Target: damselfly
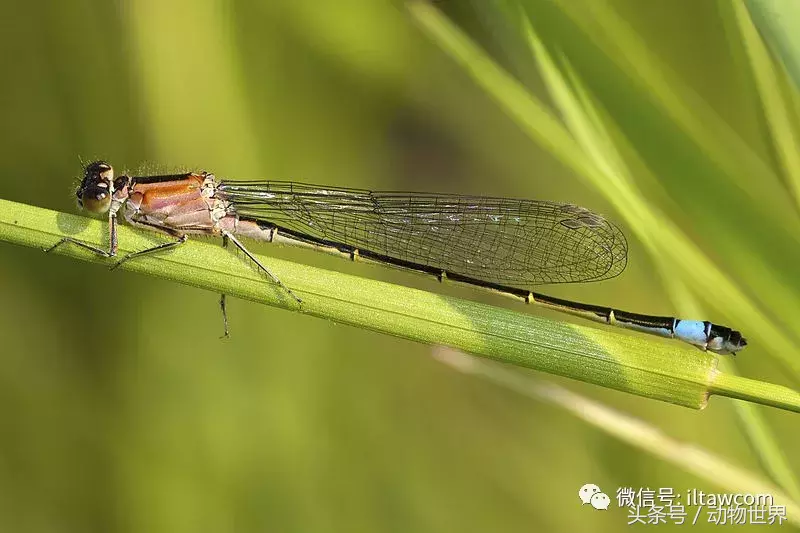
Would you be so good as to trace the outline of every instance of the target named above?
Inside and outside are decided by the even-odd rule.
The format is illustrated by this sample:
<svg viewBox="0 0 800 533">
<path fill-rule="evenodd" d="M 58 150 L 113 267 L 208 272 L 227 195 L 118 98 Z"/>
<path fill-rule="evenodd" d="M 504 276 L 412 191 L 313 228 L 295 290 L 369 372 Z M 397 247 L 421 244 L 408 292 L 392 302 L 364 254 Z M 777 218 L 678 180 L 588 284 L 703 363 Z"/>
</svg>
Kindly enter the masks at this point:
<svg viewBox="0 0 800 533">
<path fill-rule="evenodd" d="M 120 211 L 127 223 L 172 235 L 176 240 L 130 254 L 117 262 L 179 246 L 191 234 L 217 235 L 234 244 L 260 269 L 300 304 L 301 300 L 250 253 L 238 237 L 311 246 L 348 257 L 386 264 L 501 292 L 542 306 L 601 322 L 666 337 L 673 337 L 716 353 L 734 353 L 745 347 L 746 341 L 738 331 L 709 322 L 640 314 L 552 297 L 530 290 L 537 284 L 597 281 L 615 277 L 625 270 L 628 244 L 619 228 L 598 214 L 572 204 L 467 195 L 372 191 L 277 181 L 223 181 L 206 172 L 156 176 L 115 176 L 111 165 L 100 161 L 89 164 L 76 194 L 81 207 L 95 214 L 108 214 L 110 247 L 106 250 L 66 237 L 49 250 L 69 241 L 108 258 L 117 254 L 117 216 Z"/>
</svg>

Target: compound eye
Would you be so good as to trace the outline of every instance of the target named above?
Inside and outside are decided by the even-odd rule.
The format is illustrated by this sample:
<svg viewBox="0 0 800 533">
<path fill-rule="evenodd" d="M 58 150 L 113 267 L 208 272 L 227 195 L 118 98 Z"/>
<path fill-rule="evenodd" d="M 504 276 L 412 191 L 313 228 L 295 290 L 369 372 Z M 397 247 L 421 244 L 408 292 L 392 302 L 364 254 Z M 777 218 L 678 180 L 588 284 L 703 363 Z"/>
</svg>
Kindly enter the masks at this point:
<svg viewBox="0 0 800 533">
<path fill-rule="evenodd" d="M 109 209 L 111 202 L 111 194 L 107 182 L 100 182 L 84 187 L 78 191 L 79 202 L 84 209 L 92 213 L 99 214 L 106 213 Z"/>
<path fill-rule="evenodd" d="M 107 212 L 110 208 L 114 175 L 113 168 L 107 163 L 103 161 L 97 161 L 87 165 L 82 182 L 76 193 L 80 206 L 91 213 L 100 214 Z"/>
</svg>

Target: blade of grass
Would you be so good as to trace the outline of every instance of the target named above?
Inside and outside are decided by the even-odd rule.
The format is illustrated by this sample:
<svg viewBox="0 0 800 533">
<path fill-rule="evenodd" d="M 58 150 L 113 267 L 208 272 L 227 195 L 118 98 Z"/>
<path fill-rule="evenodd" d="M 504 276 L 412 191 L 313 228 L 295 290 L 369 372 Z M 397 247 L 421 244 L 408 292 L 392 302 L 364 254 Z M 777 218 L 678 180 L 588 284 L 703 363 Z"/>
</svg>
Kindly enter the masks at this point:
<svg viewBox="0 0 800 533">
<path fill-rule="evenodd" d="M 746 436 L 752 450 L 758 457 L 765 472 L 794 500 L 800 502 L 800 486 L 785 455 L 779 442 L 771 428 L 764 418 L 763 412 L 750 403 L 740 401 L 733 404 L 736 415 L 739 419 L 741 432 Z M 695 299 L 682 283 L 665 272 L 661 272 L 661 277 L 668 286 L 668 292 L 678 308 L 687 316 L 702 316 L 701 310 Z M 720 367 L 725 373 L 738 375 L 736 362 L 728 359 L 720 360 Z"/>
<path fill-rule="evenodd" d="M 676 255 L 688 263 L 687 259 L 695 256 L 697 265 L 684 273 L 690 278 L 695 268 L 706 269 L 711 268 L 711 264 L 701 252 L 679 232 L 664 222 L 665 217 L 657 212 L 635 188 L 634 181 L 609 136 L 605 131 L 603 122 L 588 94 L 568 65 L 565 66 L 579 101 L 576 102 L 547 57 L 543 47 L 531 32 L 533 48 L 540 64 L 548 70 L 547 79 L 560 90 L 557 98 L 569 126 L 585 150 L 605 173 L 614 178 L 594 185 L 599 189 L 616 184 L 609 196 L 624 198 L 616 207 L 622 212 L 635 206 L 643 216 L 638 217 L 636 231 L 650 237 L 642 240 L 650 246 L 657 245 L 651 253 L 660 259 L 657 264 L 670 266 L 675 265 L 670 252 L 680 251 Z M 738 410 L 739 416 L 747 416 L 748 422 L 761 421 L 745 427 L 746 434 L 768 472 L 785 489 L 797 499 L 797 483 L 779 447 L 761 418 L 752 410 Z M 668 268 L 669 275 L 664 278 L 676 282 L 673 268 Z M 729 369 L 735 369 L 732 362 L 726 365 Z M 672 243 L 667 246 L 657 246 L 664 243 Z"/>
<path fill-rule="evenodd" d="M 673 260 L 692 288 L 699 289 L 708 304 L 726 313 L 737 323 L 749 324 L 748 335 L 757 337 L 757 341 L 800 376 L 800 361 L 796 356 L 800 348 L 768 319 L 766 315 L 665 217 L 647 204 L 619 173 L 609 172 L 607 157 L 602 155 L 608 144 L 597 147 L 588 145 L 592 138 L 599 139 L 596 134 L 578 131 L 582 136 L 584 146 L 596 157 L 592 161 L 584 149 L 541 102 L 501 68 L 436 8 L 424 2 L 410 2 L 409 9 L 414 18 L 430 37 L 463 66 L 479 86 L 483 87 L 522 128 L 534 140 L 552 152 L 559 160 L 595 186 L 619 209 L 631 228 L 659 261 Z M 586 118 L 586 107 L 581 106 L 549 58 L 528 24 L 528 37 L 554 99 L 560 102 L 562 112 L 572 115 L 572 128 L 596 127 Z M 711 286 L 716 287 L 713 295 L 704 289 Z M 584 95 L 581 102 L 585 105 L 589 98 Z"/>
<path fill-rule="evenodd" d="M 688 258 L 704 260 L 706 264 L 685 269 L 690 276 L 698 271 L 694 268 L 716 270 L 706 256 L 700 251 L 674 227 L 663 227 L 665 217 L 654 209 L 637 190 L 622 157 L 618 153 L 615 142 L 605 130 L 603 118 L 578 79 L 566 65 L 571 84 L 567 83 L 555 67 L 529 25 L 522 22 L 547 84 L 550 86 L 550 93 L 566 118 L 569 128 L 584 153 L 599 171 L 591 174 L 595 187 L 605 192 L 610 202 L 618 204 L 617 209 L 625 213 L 628 224 L 639 231 L 639 239 L 647 245 L 657 260 L 656 264 L 665 268 L 670 264 L 670 252 L 680 260 L 692 263 L 683 252 L 687 250 L 691 252 Z M 796 494 L 796 483 L 779 448 L 767 431 L 758 431 L 757 428 L 766 429 L 763 423 L 752 428 L 748 435 L 769 474 L 791 493 Z M 478 78 L 483 77 L 480 68 L 467 68 L 478 82 L 489 88 L 489 92 L 508 108 L 519 103 L 531 107 L 533 96 L 525 95 L 514 102 L 508 103 L 508 95 L 514 96 L 514 91 L 507 90 L 492 92 L 492 84 Z M 662 243 L 672 246 L 677 239 L 683 241 L 678 254 Z M 540 128 L 538 140 L 542 137 L 564 140 L 560 137 L 541 133 L 546 128 Z M 727 379 L 721 379 L 718 390 L 725 393 Z M 740 411 L 748 408 L 748 404 L 736 402 Z M 758 388 L 754 382 L 747 385 L 751 392 Z M 558 129 L 558 123 L 545 125 L 550 129 Z M 748 409 L 751 420 L 756 414 L 754 409 Z M 670 268 L 669 280 L 674 280 L 674 270 Z M 516 118 L 520 113 L 515 109 L 509 113 Z M 481 56 L 476 47 L 468 52 Z M 490 60 L 481 57 L 480 67 Z M 535 120 L 526 120 L 523 125 L 535 124 Z M 459 59 L 466 63 L 465 53 Z M 501 78 L 492 68 L 492 75 Z M 662 230 L 669 234 L 665 240 Z M 463 52 L 465 47 L 452 55 Z M 737 386 L 745 385 L 740 381 Z"/>
<path fill-rule="evenodd" d="M 796 501 L 800 501 L 800 487 L 787 458 L 770 427 L 759 410 L 753 404 L 746 402 L 734 402 L 734 408 L 739 419 L 742 432 L 746 435 L 753 451 L 758 457 L 763 468 L 775 483 L 781 487 Z M 729 361 L 723 361 L 720 366 L 727 374 L 736 375 L 736 365 Z"/>
<path fill-rule="evenodd" d="M 787 388 L 764 383 L 728 379 L 720 389 L 717 356 L 670 340 L 618 333 L 610 328 L 592 328 L 543 319 L 524 313 L 274 259 L 258 256 L 281 280 L 303 299 L 302 313 L 425 343 L 446 345 L 486 357 L 688 407 L 703 408 L 711 391 L 800 412 L 800 394 Z M 123 264 L 121 268 L 288 309 L 299 310 L 295 301 L 228 250 L 211 243 L 192 240 L 168 253 L 141 257 Z M 66 235 L 97 246 L 104 246 L 106 227 L 104 222 L 0 200 L 0 240 L 45 249 Z M 152 246 L 152 234 L 121 227 L 119 233 L 120 255 Z M 74 245 L 59 246 L 54 253 L 108 265 L 112 262 Z"/>
<path fill-rule="evenodd" d="M 800 144 L 797 132 L 793 127 L 790 118 L 791 104 L 784 100 L 779 82 L 780 74 L 774 66 L 769 54 L 744 5 L 739 1 L 734 1 L 732 5 L 748 55 L 767 121 L 778 158 L 782 165 L 789 190 L 797 206 L 800 205 Z"/>
<path fill-rule="evenodd" d="M 688 85 L 656 54 L 651 51 L 645 42 L 608 2 L 585 1 L 581 2 L 568 1 L 558 3 L 562 10 L 628 75 L 642 86 L 642 94 L 658 105 L 712 160 L 730 176 L 737 178 L 735 183 L 751 197 L 755 206 L 773 206 L 777 198 L 783 198 L 779 188 L 781 181 L 764 159 L 757 153 Z M 761 212 L 766 217 L 777 217 L 775 223 L 786 224 L 787 220 L 781 217 L 782 210 L 765 208 Z M 791 224 L 797 225 L 798 221 L 796 216 Z"/>
<path fill-rule="evenodd" d="M 800 525 L 800 502 L 759 476 L 733 464 L 702 448 L 670 437 L 647 422 L 610 408 L 555 384 L 519 373 L 490 362 L 484 362 L 449 349 L 439 348 L 433 354 L 438 360 L 463 373 L 478 376 L 525 396 L 555 405 L 610 435 L 639 449 L 643 450 L 732 493 L 771 494 L 777 505 L 785 505 L 788 519 L 796 525 Z"/>
<path fill-rule="evenodd" d="M 748 14 L 741 2 L 736 1 L 727 5 L 732 9 L 742 37 L 767 120 L 779 160 L 783 165 L 784 171 L 790 191 L 797 204 L 800 199 L 800 158 L 797 151 L 797 123 L 792 123 L 790 117 L 795 116 L 793 102 L 786 102 L 782 95 L 779 80 L 782 72 L 778 72 Z M 796 501 L 800 501 L 800 485 L 794 475 L 785 455 L 761 413 L 753 405 L 746 402 L 735 402 L 734 406 L 743 432 L 747 435 L 751 448 L 758 457 L 765 471 Z M 724 361 L 721 366 L 729 374 L 737 374 L 734 362 Z M 791 86 L 788 91 L 795 92 Z"/>
<path fill-rule="evenodd" d="M 768 36 L 769 43 L 777 55 L 782 61 L 793 80 L 796 87 L 800 87 L 800 34 L 797 30 L 800 25 L 800 3 L 792 0 L 778 1 L 774 0 L 747 0 L 746 5 L 762 35 Z M 740 7 L 737 1 L 736 8 Z"/>
<path fill-rule="evenodd" d="M 650 203 L 635 186 L 628 170 L 606 130 L 599 113 L 586 90 L 567 64 L 566 69 L 571 76 L 571 88 L 555 66 L 530 25 L 526 24 L 531 48 L 541 68 L 551 94 L 559 106 L 571 131 L 587 155 L 599 170 L 587 176 L 596 189 L 604 194 L 626 220 L 629 226 L 646 246 L 656 261 L 670 267 L 671 275 L 679 275 L 699 294 L 704 295 L 707 303 L 730 314 L 737 323 L 748 324 L 751 332 L 758 336 L 763 345 L 773 345 L 773 352 L 800 376 L 800 362 L 792 355 L 799 351 L 790 338 L 774 325 L 760 309 L 663 213 Z M 707 287 L 715 287 L 713 292 L 707 291 Z"/>
<path fill-rule="evenodd" d="M 571 24 L 557 17 L 537 20 L 542 10 L 528 10 L 542 33 L 550 20 L 558 20 L 574 32 L 575 38 L 567 42 L 557 40 L 557 34 L 547 34 L 566 48 L 588 77 L 587 85 L 597 88 L 604 103 L 614 108 L 627 131 L 636 132 L 638 126 L 650 128 L 650 134 L 634 141 L 664 174 L 646 183 L 648 197 L 659 195 L 659 181 L 668 184 L 669 200 L 678 200 L 672 211 L 693 213 L 692 225 L 702 224 L 705 229 L 702 239 L 705 251 L 711 256 L 726 258 L 726 269 L 737 275 L 738 286 L 770 314 L 770 318 L 797 346 L 800 323 L 791 319 L 800 310 L 797 288 L 788 283 L 794 278 L 780 255 L 765 247 L 760 248 L 761 254 L 752 253 L 764 240 L 765 234 L 784 243 L 780 248 L 794 250 L 790 243 L 800 238 L 798 211 L 792 195 L 785 195 L 786 180 L 765 165 L 770 163 L 768 142 L 760 128 L 748 137 L 755 147 L 745 144 L 742 135 L 650 48 L 648 39 L 638 34 L 637 28 L 616 10 L 620 7 L 614 3 L 576 0 L 548 3 L 554 13 L 566 14 Z M 732 11 L 733 2 L 720 1 L 719 17 L 727 31 L 731 57 L 738 59 L 739 70 L 730 82 L 735 84 L 735 101 L 758 106 L 759 100 Z M 622 111 L 615 95 L 602 87 L 612 80 L 627 89 L 632 108 L 654 109 L 641 122 Z M 668 172 L 683 172 L 665 161 L 664 154 L 674 150 L 677 158 L 685 158 L 685 172 L 699 177 L 700 195 L 689 179 Z M 603 64 L 605 75 L 587 68 L 586 56 Z M 760 108 L 749 112 L 742 112 L 752 127 L 759 122 Z M 653 139 L 671 148 L 657 156 L 652 147 Z M 716 204 L 716 208 L 706 211 L 705 203 Z M 636 182 L 645 182 L 637 168 Z M 735 219 L 729 216 L 732 212 L 741 213 Z M 631 13 L 650 11 L 636 8 Z M 747 166 L 747 158 L 757 165 Z M 732 209 L 718 209 L 726 204 Z M 717 237 L 727 230 L 725 238 Z"/>
<path fill-rule="evenodd" d="M 791 319 L 800 313 L 800 300 L 786 256 L 762 245 L 766 237 L 785 243 L 775 249 L 793 250 L 792 244 L 800 235 L 793 196 L 785 194 L 785 180 L 781 181 L 773 170 L 773 176 L 742 173 L 741 177 L 723 173 L 708 155 L 708 145 L 692 145 L 694 138 L 671 122 L 672 113 L 661 113 L 649 103 L 658 97 L 650 93 L 648 85 L 634 81 L 653 68 L 651 61 L 640 66 L 621 60 L 616 53 L 618 34 L 602 36 L 608 29 L 596 20 L 584 14 L 604 9 L 605 2 L 593 2 L 584 11 L 573 9 L 581 0 L 564 4 L 561 9 L 581 19 L 580 29 L 549 12 L 528 10 L 540 33 L 552 20 L 567 25 L 576 34 L 568 41 L 558 40 L 558 32 L 546 35 L 554 41 L 547 46 L 552 49 L 565 48 L 563 56 L 573 58 L 585 74 L 585 84 L 599 91 L 591 97 L 614 109 L 614 115 L 603 112 L 605 126 L 614 136 L 613 141 L 634 169 L 630 179 L 640 186 L 654 205 L 664 205 L 663 210 L 677 215 L 687 233 L 702 227 L 697 244 L 707 256 L 716 258 L 736 280 L 740 291 L 745 293 L 797 347 L 800 336 L 800 322 Z M 758 97 L 732 8 L 733 2 L 720 2 L 720 17 L 728 37 L 731 59 L 739 67 L 734 79 L 736 99 L 758 104 Z M 643 111 L 644 116 L 636 118 L 629 114 L 614 92 L 607 91 L 608 80 L 623 87 L 631 108 Z M 658 65 L 661 83 L 678 83 L 674 90 L 679 95 L 683 94 L 682 80 L 666 66 Z M 758 194 L 743 194 L 730 183 L 738 178 L 748 187 L 758 186 Z M 520 11 L 510 10 L 506 16 L 525 34 L 525 19 L 520 23 Z M 717 125 L 698 132 L 710 135 L 718 128 L 732 129 L 729 123 L 716 116 Z M 716 111 L 698 95 L 694 94 L 701 115 Z M 646 46 L 648 42 L 637 38 L 623 43 L 629 47 Z M 654 54 L 648 51 L 632 52 L 625 50 L 632 57 L 642 59 Z M 748 139 L 759 146 L 759 138 L 764 137 L 760 128 Z M 604 65 L 601 73 L 586 65 L 590 62 Z M 668 148 L 654 152 L 653 141 Z M 653 164 L 659 175 L 654 175 L 644 164 Z M 790 105 L 784 112 L 785 116 L 796 116 Z M 680 165 L 665 162 L 674 158 L 684 162 Z M 682 105 L 689 106 L 694 100 L 679 100 Z M 776 195 L 768 200 L 765 193 L 768 189 Z M 784 95 L 789 99 L 797 93 L 789 90 Z M 754 122 L 761 109 L 754 109 L 752 114 Z M 626 140 L 624 131 L 637 137 Z M 696 184 L 692 178 L 677 176 L 686 174 L 695 176 Z M 522 65 L 522 71 L 529 72 L 530 66 Z M 635 7 L 632 12 L 650 11 Z M 658 87 L 668 93 L 672 87 Z M 612 11 L 612 19 L 621 18 Z M 794 130 L 800 132 L 800 120 Z M 710 143 L 724 144 L 724 139 Z M 731 135 L 740 137 L 733 128 Z"/>
</svg>

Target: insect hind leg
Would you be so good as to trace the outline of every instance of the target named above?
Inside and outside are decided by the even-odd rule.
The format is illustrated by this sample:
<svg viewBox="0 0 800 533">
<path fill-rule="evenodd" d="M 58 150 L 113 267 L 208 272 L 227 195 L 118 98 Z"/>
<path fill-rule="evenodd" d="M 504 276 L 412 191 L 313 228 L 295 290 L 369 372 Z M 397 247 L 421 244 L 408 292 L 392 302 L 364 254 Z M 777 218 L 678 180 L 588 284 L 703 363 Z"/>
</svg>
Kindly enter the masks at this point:
<svg viewBox="0 0 800 533">
<path fill-rule="evenodd" d="M 285 285 L 250 252 L 233 234 L 228 231 L 223 231 L 223 246 L 225 246 L 228 240 L 234 244 L 240 250 L 262 271 L 275 283 L 294 299 L 298 304 L 302 304 L 302 300 L 296 295 Z"/>
</svg>

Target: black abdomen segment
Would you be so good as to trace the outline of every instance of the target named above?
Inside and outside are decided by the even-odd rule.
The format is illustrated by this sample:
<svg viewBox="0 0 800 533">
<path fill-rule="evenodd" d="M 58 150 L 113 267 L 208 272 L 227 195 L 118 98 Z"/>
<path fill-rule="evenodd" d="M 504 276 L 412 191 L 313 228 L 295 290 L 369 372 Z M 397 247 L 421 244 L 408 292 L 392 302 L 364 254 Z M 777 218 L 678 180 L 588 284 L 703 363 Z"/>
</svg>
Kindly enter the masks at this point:
<svg viewBox="0 0 800 533">
<path fill-rule="evenodd" d="M 705 321 L 685 320 L 667 316 L 647 315 L 553 297 L 528 290 L 492 282 L 374 252 L 343 243 L 323 239 L 258 220 L 248 220 L 272 236 L 267 240 L 273 240 L 276 234 L 284 236 L 289 242 L 293 241 L 337 252 L 354 260 L 359 258 L 431 275 L 442 281 L 446 279 L 494 291 L 521 299 L 526 302 L 591 320 L 669 338 L 677 338 L 706 350 L 723 354 L 734 353 L 746 345 L 746 341 L 738 331 Z"/>
</svg>

